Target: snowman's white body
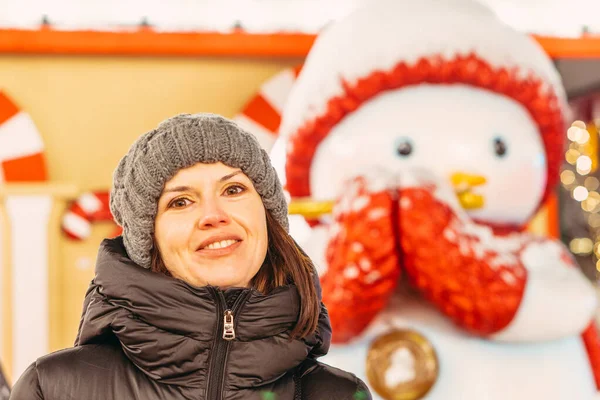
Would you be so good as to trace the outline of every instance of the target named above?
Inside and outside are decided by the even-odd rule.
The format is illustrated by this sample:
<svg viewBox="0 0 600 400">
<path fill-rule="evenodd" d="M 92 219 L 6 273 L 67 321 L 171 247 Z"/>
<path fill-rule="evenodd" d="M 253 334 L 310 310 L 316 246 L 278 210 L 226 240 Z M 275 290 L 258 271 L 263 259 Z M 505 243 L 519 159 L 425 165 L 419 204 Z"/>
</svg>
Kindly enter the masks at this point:
<svg viewBox="0 0 600 400">
<path fill-rule="evenodd" d="M 485 207 L 469 214 L 484 222 L 523 224 L 534 213 L 542 197 L 546 178 L 546 163 L 543 145 L 536 127 L 524 108 L 513 101 L 493 93 L 461 85 L 423 85 L 381 94 L 344 119 L 319 146 L 311 167 L 311 196 L 316 199 L 334 199 L 342 189 L 342 180 L 374 165 L 394 172 L 415 167 L 427 168 L 442 180 L 459 171 L 485 176 L 488 182 L 476 191 L 485 197 Z M 524 299 L 519 311 L 520 315 L 506 330 L 508 334 L 483 339 L 469 335 L 416 294 L 399 289 L 390 303 L 362 335 L 349 344 L 334 345 L 322 361 L 355 373 L 366 382 L 366 356 L 369 345 L 376 336 L 395 327 L 413 329 L 423 334 L 434 346 L 440 362 L 439 378 L 425 399 L 434 400 L 564 400 L 592 400 L 597 394 L 583 339 L 571 330 L 574 315 L 588 314 L 594 293 L 586 288 L 579 275 L 560 281 L 558 293 L 543 288 L 562 268 L 553 268 L 554 260 L 548 259 L 549 267 L 540 274 L 542 278 Z M 327 267 L 323 256 L 326 243 L 325 229 L 319 228 L 303 245 L 322 270 Z M 399 141 L 410 141 L 413 150 L 409 157 L 400 157 L 396 151 Z M 495 152 L 494 141 L 500 137 L 508 151 L 500 158 Z M 528 325 L 526 320 L 533 315 L 552 315 L 538 324 Z M 554 257 L 541 251 L 539 264 L 546 265 L 545 257 Z M 546 341 L 538 339 L 553 336 L 561 339 Z"/>
<path fill-rule="evenodd" d="M 354 342 L 346 345 L 333 345 L 328 355 L 323 357 L 320 361 L 354 373 L 366 382 L 366 358 L 369 345 L 374 338 L 392 328 L 406 328 L 418 331 L 432 343 L 437 353 L 440 368 L 438 378 L 431 390 L 424 398 L 428 400 L 567 400 L 576 399 L 585 400 L 598 399 L 584 344 L 578 335 L 551 342 L 510 344 L 477 338 L 469 335 L 451 323 L 447 318 L 414 294 L 398 293 L 392 300 L 389 307 L 381 313 L 366 332 Z M 372 389 L 373 399 L 382 399 Z"/>
</svg>

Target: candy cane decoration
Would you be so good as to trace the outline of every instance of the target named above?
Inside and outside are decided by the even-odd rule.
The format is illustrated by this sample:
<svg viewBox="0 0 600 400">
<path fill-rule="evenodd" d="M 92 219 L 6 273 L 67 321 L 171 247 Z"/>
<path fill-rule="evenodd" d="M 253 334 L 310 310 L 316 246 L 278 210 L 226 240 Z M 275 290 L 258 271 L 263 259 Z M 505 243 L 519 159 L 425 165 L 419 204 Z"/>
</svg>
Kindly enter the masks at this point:
<svg viewBox="0 0 600 400">
<path fill-rule="evenodd" d="M 48 244 L 48 223 L 52 201 L 49 195 L 14 196 L 6 196 L 2 201 L 6 213 L 7 221 L 3 221 L 11 241 L 0 239 L 0 342 L 4 341 L 3 334 L 12 337 L 12 365 L 6 365 L 6 370 L 15 380 L 25 367 L 38 357 L 48 352 L 47 344 L 48 319 L 46 307 L 48 296 L 47 273 L 48 269 L 46 251 Z M 42 182 L 47 181 L 47 170 L 42 137 L 29 115 L 18 107 L 4 92 L 0 91 L 0 186 L 7 183 Z M 4 284 L 2 280 L 6 268 L 11 270 L 11 281 L 7 282 L 12 289 L 10 298 L 3 293 Z M 10 328 L 6 328 L 4 311 L 8 311 L 13 316 Z M 2 252 L 10 252 L 11 265 L 1 265 L 4 258 Z M 11 301 L 10 311 L 2 302 Z M 4 233 L 4 229 L 0 229 L 0 236 Z M 6 392 L 6 388 L 0 390 Z"/>
<path fill-rule="evenodd" d="M 38 182 L 47 180 L 47 173 L 44 152 L 44 146 L 41 136 L 31 118 L 9 99 L 6 94 L 0 91 L 0 182 Z"/>
<path fill-rule="evenodd" d="M 74 240 L 83 240 L 87 238 L 91 235 L 93 223 L 107 221 L 113 221 L 113 217 L 110 211 L 109 204 L 109 192 L 105 191 L 96 191 L 94 192 L 87 192 L 81 195 L 69 208 L 67 212 L 63 217 L 62 226 L 63 232 L 70 238 Z M 122 232 L 119 227 L 112 235 L 117 236 Z"/>
<path fill-rule="evenodd" d="M 281 115 L 289 94 L 300 72 L 302 65 L 292 68 L 288 68 L 280 72 L 268 80 L 260 87 L 259 91 L 244 107 L 242 111 L 233 118 L 240 127 L 255 135 L 265 150 L 270 151 L 279 133 L 279 128 L 281 121 Z"/>
</svg>

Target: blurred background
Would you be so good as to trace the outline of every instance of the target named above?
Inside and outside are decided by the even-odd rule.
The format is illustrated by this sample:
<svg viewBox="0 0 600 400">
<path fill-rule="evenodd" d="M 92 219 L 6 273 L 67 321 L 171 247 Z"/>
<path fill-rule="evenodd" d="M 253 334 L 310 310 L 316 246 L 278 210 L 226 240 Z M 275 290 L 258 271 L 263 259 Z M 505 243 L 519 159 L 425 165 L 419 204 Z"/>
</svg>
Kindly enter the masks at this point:
<svg viewBox="0 0 600 400">
<path fill-rule="evenodd" d="M 96 252 L 101 239 L 119 233 L 105 205 L 114 167 L 136 137 L 176 113 L 212 112 L 238 119 L 257 134 L 262 143 L 275 143 L 281 115 L 298 70 L 321 30 L 348 14 L 366 0 L 103 0 L 0 0 L 0 245 L 0 364 L 9 386 L 37 356 L 71 346 L 77 332 L 84 293 L 93 276 Z M 560 239 L 576 259 L 585 276 L 596 285 L 600 269 L 600 185 L 598 128 L 600 124 L 600 3 L 596 0 L 482 0 L 505 24 L 533 37 L 551 58 L 562 79 L 571 112 L 564 133 L 564 153 L 558 187 L 530 225 L 530 231 Z M 567 134 L 567 126 L 576 119 L 586 123 L 585 128 Z M 309 227 L 298 225 L 298 235 L 310 235 Z M 275 162 L 282 166 L 283 151 L 273 154 Z"/>
</svg>

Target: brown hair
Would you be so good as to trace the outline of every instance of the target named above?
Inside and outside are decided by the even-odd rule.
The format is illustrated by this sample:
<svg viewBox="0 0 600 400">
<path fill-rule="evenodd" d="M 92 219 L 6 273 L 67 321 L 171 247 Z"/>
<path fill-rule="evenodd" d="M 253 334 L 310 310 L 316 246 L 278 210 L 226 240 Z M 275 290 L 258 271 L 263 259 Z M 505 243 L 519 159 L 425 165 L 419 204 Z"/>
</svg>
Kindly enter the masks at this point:
<svg viewBox="0 0 600 400">
<path fill-rule="evenodd" d="M 301 301 L 299 318 L 290 335 L 295 338 L 304 338 L 316 331 L 320 310 L 320 305 L 313 279 L 316 270 L 310 258 L 300 249 L 292 238 L 270 213 L 265 208 L 268 239 L 268 248 L 264 263 L 251 281 L 251 287 L 264 294 L 269 294 L 273 289 L 291 283 L 295 285 L 299 293 Z M 151 271 L 172 276 L 166 267 L 155 242 L 151 252 Z"/>
</svg>

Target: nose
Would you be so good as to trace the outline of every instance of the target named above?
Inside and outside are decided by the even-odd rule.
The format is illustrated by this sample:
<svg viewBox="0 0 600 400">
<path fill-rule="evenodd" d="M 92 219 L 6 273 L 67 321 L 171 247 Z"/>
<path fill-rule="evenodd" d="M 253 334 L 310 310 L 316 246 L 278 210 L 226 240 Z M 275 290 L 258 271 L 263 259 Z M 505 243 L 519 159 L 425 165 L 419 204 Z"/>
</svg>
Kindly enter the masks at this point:
<svg viewBox="0 0 600 400">
<path fill-rule="evenodd" d="M 470 190 L 473 186 L 477 186 L 485 184 L 487 180 L 484 176 L 480 175 L 476 175 L 470 174 L 463 172 L 456 172 L 451 175 L 450 180 L 456 191 L 459 193 Z"/>
<path fill-rule="evenodd" d="M 450 175 L 450 180 L 458 197 L 460 203 L 463 208 L 468 210 L 479 209 L 485 206 L 485 198 L 481 195 L 472 192 L 473 187 L 485 184 L 488 180 L 483 176 L 470 174 L 463 172 L 456 172 Z"/>
<path fill-rule="evenodd" d="M 198 221 L 198 227 L 201 229 L 209 229 L 221 226 L 226 225 L 230 222 L 230 216 L 223 208 L 219 203 L 218 200 L 208 199 L 204 201 L 202 209 L 202 213 Z"/>
</svg>

